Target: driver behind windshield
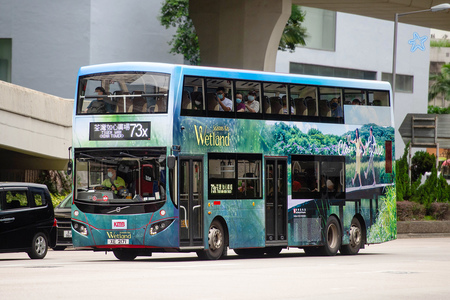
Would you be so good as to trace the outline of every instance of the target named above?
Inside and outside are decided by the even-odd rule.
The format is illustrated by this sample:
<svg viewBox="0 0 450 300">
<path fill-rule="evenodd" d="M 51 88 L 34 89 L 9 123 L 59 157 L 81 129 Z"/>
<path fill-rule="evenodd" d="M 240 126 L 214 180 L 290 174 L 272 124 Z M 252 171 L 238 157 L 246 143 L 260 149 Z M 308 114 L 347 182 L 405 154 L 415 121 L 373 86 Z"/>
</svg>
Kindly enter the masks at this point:
<svg viewBox="0 0 450 300">
<path fill-rule="evenodd" d="M 120 190 L 125 188 L 126 184 L 124 180 L 120 177 L 117 176 L 116 171 L 114 168 L 109 168 L 107 169 L 108 173 L 107 174 L 108 178 L 103 181 L 102 184 L 103 187 L 110 188 L 116 195 L 119 190 Z"/>
</svg>

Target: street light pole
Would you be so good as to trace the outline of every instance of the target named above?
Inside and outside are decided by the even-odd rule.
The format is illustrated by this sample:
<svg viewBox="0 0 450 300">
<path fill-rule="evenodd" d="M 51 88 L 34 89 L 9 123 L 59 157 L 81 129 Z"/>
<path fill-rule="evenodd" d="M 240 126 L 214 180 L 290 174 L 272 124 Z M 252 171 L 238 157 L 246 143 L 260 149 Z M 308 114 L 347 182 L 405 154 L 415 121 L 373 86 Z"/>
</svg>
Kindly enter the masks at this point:
<svg viewBox="0 0 450 300">
<path fill-rule="evenodd" d="M 444 3 L 432 7 L 429 9 L 422 10 L 403 13 L 396 13 L 395 15 L 394 26 L 394 32 L 393 51 L 393 55 L 392 78 L 392 105 L 394 106 L 395 93 L 396 89 L 396 63 L 397 45 L 398 23 L 398 18 L 405 15 L 420 13 L 427 12 L 435 12 L 450 9 L 450 4 L 448 3 Z"/>
</svg>

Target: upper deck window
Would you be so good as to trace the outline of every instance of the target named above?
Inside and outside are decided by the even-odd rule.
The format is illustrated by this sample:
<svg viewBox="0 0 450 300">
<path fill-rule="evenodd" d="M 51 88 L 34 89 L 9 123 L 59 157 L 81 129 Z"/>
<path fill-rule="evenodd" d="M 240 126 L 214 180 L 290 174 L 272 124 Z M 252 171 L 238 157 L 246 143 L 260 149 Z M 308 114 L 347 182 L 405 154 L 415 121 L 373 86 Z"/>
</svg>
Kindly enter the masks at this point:
<svg viewBox="0 0 450 300">
<path fill-rule="evenodd" d="M 168 95 L 170 76 L 166 74 L 146 72 L 113 72 L 109 73 L 100 73 L 84 76 L 80 78 L 79 87 L 77 109 L 77 114 L 131 114 L 154 113 L 167 113 Z"/>
</svg>

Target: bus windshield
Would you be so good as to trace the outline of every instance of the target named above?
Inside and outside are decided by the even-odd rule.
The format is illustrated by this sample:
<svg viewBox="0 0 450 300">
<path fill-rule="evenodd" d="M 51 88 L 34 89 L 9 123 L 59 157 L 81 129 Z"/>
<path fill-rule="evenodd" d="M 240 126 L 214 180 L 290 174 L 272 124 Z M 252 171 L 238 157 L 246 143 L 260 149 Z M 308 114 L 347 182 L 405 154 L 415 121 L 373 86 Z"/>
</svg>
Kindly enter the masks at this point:
<svg viewBox="0 0 450 300">
<path fill-rule="evenodd" d="M 152 202 L 161 201 L 165 201 L 166 197 L 165 185 L 166 181 L 166 154 L 165 150 L 155 150 L 157 151 L 121 149 L 113 151 L 108 149 L 100 150 L 85 150 L 75 153 L 77 179 L 75 182 L 77 195 L 75 199 L 82 201 L 102 203 L 108 204 L 113 203 Z"/>
<path fill-rule="evenodd" d="M 92 75 L 81 77 L 79 83 L 77 114 L 109 114 L 113 113 L 117 114 L 138 113 L 167 113 L 167 102 L 170 76 L 166 74 L 147 72 L 115 72 L 113 73 L 99 73 Z"/>
</svg>

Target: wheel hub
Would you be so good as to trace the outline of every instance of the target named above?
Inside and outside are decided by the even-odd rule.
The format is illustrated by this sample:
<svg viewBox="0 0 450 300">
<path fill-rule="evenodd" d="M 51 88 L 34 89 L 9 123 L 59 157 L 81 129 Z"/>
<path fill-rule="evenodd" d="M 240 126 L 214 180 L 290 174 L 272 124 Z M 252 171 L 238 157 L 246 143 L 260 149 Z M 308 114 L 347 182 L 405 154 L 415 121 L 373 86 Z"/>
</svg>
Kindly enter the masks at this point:
<svg viewBox="0 0 450 300">
<path fill-rule="evenodd" d="M 45 249 L 46 246 L 45 241 L 43 237 L 38 237 L 38 238 L 35 243 L 35 248 L 37 253 L 40 254 L 44 253 Z"/>
<path fill-rule="evenodd" d="M 355 247 L 359 245 L 361 241 L 361 229 L 356 226 L 352 226 L 350 230 L 350 245 L 353 247 Z"/>
<path fill-rule="evenodd" d="M 221 231 L 214 227 L 210 228 L 208 236 L 209 240 L 209 246 L 211 250 L 215 250 L 219 249 L 222 245 L 223 239 Z"/>
</svg>

